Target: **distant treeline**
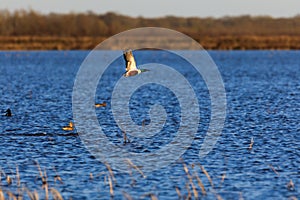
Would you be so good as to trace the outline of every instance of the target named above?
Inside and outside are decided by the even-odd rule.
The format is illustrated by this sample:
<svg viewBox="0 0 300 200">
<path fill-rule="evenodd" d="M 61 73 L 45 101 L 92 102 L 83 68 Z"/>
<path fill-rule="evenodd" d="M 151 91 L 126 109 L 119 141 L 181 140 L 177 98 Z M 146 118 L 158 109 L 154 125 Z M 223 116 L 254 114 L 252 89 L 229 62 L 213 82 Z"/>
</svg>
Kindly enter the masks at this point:
<svg viewBox="0 0 300 200">
<path fill-rule="evenodd" d="M 205 47 L 211 49 L 269 49 L 300 49 L 300 15 L 290 18 L 274 18 L 266 16 L 259 16 L 257 17 L 247 16 L 212 18 L 201 18 L 191 17 L 187 18 L 171 16 L 156 18 L 130 17 L 110 12 L 105 14 L 96 14 L 92 12 L 80 13 L 57 14 L 57 13 L 44 14 L 31 10 L 19 10 L 14 12 L 10 12 L 6 10 L 0 10 L 0 43 L 3 49 L 22 49 L 22 41 L 30 41 L 36 44 L 40 41 L 42 44 L 44 39 L 58 42 L 57 46 L 45 47 L 47 49 L 75 49 L 86 49 L 95 46 L 92 42 L 101 42 L 103 39 L 128 29 L 151 26 L 168 28 L 176 30 L 186 34 L 198 41 Z M 79 38 L 85 37 L 84 41 L 89 41 L 91 44 L 83 46 L 75 45 L 76 41 L 83 41 Z M 39 49 L 43 47 L 33 47 L 30 49 Z M 60 38 L 66 38 L 65 43 L 62 39 Z M 72 46 L 67 45 L 72 42 Z"/>
</svg>

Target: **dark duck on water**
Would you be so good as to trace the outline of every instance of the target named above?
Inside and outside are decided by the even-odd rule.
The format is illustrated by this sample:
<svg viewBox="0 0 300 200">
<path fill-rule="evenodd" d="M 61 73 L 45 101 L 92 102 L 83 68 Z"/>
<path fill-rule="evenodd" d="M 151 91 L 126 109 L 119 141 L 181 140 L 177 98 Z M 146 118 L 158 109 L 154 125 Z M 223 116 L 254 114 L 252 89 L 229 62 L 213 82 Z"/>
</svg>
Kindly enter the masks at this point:
<svg viewBox="0 0 300 200">
<path fill-rule="evenodd" d="M 8 108 L 5 112 L 5 116 L 11 117 L 12 115 L 12 113 L 10 109 Z"/>
</svg>

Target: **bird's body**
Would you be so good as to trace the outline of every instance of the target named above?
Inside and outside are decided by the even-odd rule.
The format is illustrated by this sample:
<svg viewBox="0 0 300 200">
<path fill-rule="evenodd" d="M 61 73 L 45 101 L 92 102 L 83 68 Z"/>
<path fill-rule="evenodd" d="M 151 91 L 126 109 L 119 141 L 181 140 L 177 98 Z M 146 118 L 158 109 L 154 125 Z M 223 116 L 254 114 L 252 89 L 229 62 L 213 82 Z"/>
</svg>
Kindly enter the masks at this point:
<svg viewBox="0 0 300 200">
<path fill-rule="evenodd" d="M 126 77 L 134 76 L 143 72 L 150 71 L 146 69 L 139 69 L 136 67 L 136 63 L 132 52 L 131 50 L 126 50 L 123 55 L 126 63 L 126 72 L 124 74 L 125 78 Z"/>
<path fill-rule="evenodd" d="M 104 103 L 96 103 L 95 106 L 96 108 L 101 107 L 106 107 L 106 102 L 102 102 Z"/>
<path fill-rule="evenodd" d="M 66 131 L 73 131 L 74 129 L 73 122 L 71 122 L 70 121 L 69 126 L 68 126 L 61 128 Z"/>
</svg>

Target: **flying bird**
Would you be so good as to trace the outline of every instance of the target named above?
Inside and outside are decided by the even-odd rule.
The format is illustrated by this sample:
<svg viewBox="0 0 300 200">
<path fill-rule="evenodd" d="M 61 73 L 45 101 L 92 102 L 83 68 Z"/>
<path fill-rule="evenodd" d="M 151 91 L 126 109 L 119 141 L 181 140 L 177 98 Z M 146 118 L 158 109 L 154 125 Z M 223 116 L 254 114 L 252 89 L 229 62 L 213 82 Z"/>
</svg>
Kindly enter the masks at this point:
<svg viewBox="0 0 300 200">
<path fill-rule="evenodd" d="M 130 50 L 123 51 L 125 52 L 123 53 L 126 64 L 126 72 L 124 74 L 125 77 L 135 76 L 136 75 L 147 71 L 151 71 L 147 69 L 139 69 L 136 67 L 136 63 L 133 55 L 132 50 L 128 49 Z"/>
</svg>

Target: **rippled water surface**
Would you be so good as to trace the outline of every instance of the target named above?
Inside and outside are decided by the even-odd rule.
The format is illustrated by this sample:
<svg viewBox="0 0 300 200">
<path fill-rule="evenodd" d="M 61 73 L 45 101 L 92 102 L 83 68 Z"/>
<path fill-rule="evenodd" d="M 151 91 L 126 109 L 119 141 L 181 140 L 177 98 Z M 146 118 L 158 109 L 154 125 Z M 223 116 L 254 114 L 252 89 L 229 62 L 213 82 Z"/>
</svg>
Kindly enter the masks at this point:
<svg viewBox="0 0 300 200">
<path fill-rule="evenodd" d="M 197 96 L 200 109 L 198 113 L 200 117 L 199 127 L 192 144 L 179 159 L 166 167 L 153 171 L 144 177 L 132 166 L 129 172 L 113 171 L 115 179 L 112 183 L 115 199 L 125 198 L 127 194 L 136 199 L 149 198 L 154 195 L 161 199 L 177 199 L 176 187 L 182 195 L 186 197 L 190 194 L 194 198 L 193 185 L 202 199 L 216 199 L 218 195 L 224 199 L 285 199 L 300 196 L 300 51 L 213 51 L 209 53 L 217 65 L 222 76 L 226 92 L 227 102 L 226 120 L 222 134 L 214 148 L 206 157 L 199 158 L 198 153 L 208 128 L 211 114 L 210 98 L 205 82 L 191 67 L 180 67 L 187 63 L 183 60 L 176 60 L 166 52 L 150 51 L 135 52 L 137 63 L 158 62 L 164 59 L 164 64 L 172 66 L 182 74 L 189 81 Z M 45 197 L 37 164 L 47 172 L 48 187 L 57 189 L 65 199 L 107 199 L 111 198 L 109 180 L 113 179 L 105 165 L 89 152 L 75 131 L 65 131 L 61 129 L 73 119 L 72 106 L 72 94 L 75 78 L 81 64 L 89 52 L 85 51 L 47 51 L 35 52 L 27 51 L 25 52 L 0 52 L 0 110 L 3 114 L 8 107 L 12 110 L 13 117 L 0 116 L 0 157 L 1 177 L 0 188 L 5 192 L 10 191 L 17 195 L 18 187 L 16 173 L 17 166 L 20 176 L 21 187 L 38 192 L 41 198 Z M 139 126 L 150 124 L 149 109 L 155 104 L 163 105 L 168 115 L 163 128 L 158 134 L 149 138 L 138 138 L 128 135 L 131 143 L 123 144 L 123 134 L 112 116 L 110 100 L 114 85 L 124 72 L 124 63 L 121 52 L 107 52 L 108 53 L 120 53 L 120 58 L 113 62 L 98 85 L 95 97 L 95 103 L 107 102 L 107 107 L 94 108 L 99 122 L 105 134 L 114 144 L 131 152 L 142 153 L 152 152 L 163 147 L 173 141 L 180 126 L 181 108 L 175 94 L 167 88 L 156 84 L 144 85 L 133 94 L 128 104 L 132 120 Z M 202 195 L 197 176 L 201 179 L 207 194 Z M 11 185 L 7 183 L 6 176 L 12 177 L 13 181 Z M 62 177 L 63 184 L 54 180 L 56 176 Z M 185 172 L 183 162 L 188 167 L 190 178 Z M 252 137 L 254 141 L 252 150 L 248 150 Z M 205 174 L 201 166 L 205 168 L 212 181 Z M 291 180 L 294 186 L 288 186 Z"/>
</svg>

